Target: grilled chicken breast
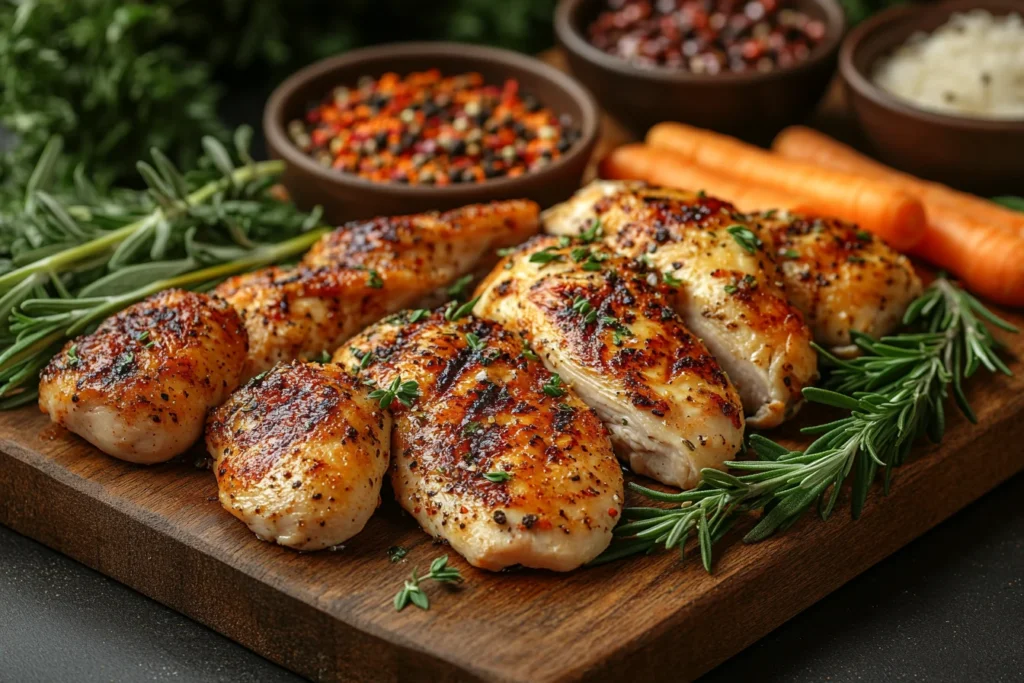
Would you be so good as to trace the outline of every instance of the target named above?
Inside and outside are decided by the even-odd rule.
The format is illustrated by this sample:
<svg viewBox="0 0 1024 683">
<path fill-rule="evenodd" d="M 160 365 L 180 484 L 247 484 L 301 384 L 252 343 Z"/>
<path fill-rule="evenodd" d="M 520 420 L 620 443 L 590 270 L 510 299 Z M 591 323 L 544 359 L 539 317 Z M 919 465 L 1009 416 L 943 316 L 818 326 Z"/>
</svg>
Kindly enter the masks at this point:
<svg viewBox="0 0 1024 683">
<path fill-rule="evenodd" d="M 271 268 L 229 279 L 215 291 L 242 313 L 251 344 L 245 374 L 248 378 L 283 361 L 313 358 L 324 351 L 331 351 L 368 324 L 413 304 L 486 262 L 497 248 L 520 243 L 537 231 L 538 206 L 531 201 L 519 200 L 464 207 L 443 213 L 381 218 L 348 224 L 322 238 L 295 269 Z"/>
<path fill-rule="evenodd" d="M 761 429 L 775 426 L 796 413 L 801 403 L 801 390 L 817 378 L 817 356 L 810 345 L 811 334 L 799 311 L 786 300 L 781 274 L 774 261 L 771 237 L 725 202 L 686 191 L 628 183 L 602 181 L 589 184 L 568 201 L 545 212 L 541 220 L 547 232 L 558 235 L 577 235 L 598 224 L 608 247 L 627 256 L 646 259 L 670 283 L 678 283 L 674 305 L 688 327 L 705 343 L 738 388 L 750 425 Z"/>
<path fill-rule="evenodd" d="M 170 289 L 131 306 L 104 321 L 94 333 L 71 340 L 40 374 L 39 407 L 54 421 L 82 437 L 109 455 L 134 463 L 151 464 L 166 461 L 187 450 L 201 435 L 208 409 L 221 403 L 239 383 L 246 356 L 246 333 L 238 314 L 221 300 L 201 294 Z"/>
<path fill-rule="evenodd" d="M 909 304 L 921 294 L 922 286 L 909 260 L 869 233 L 837 219 L 820 219 L 771 212 L 752 216 L 771 237 L 789 300 L 803 313 L 814 334 L 815 341 L 841 355 L 847 355 L 856 350 L 850 333 L 861 333 L 877 338 L 893 332 L 900 323 Z"/>
<path fill-rule="evenodd" d="M 210 416 L 206 432 L 206 444 L 213 457 L 221 504 L 262 539 L 300 550 L 317 550 L 340 544 L 360 532 L 380 502 L 380 490 L 389 460 L 391 417 L 368 397 L 369 390 L 338 366 L 295 362 L 281 365 L 251 380 Z"/>
<path fill-rule="evenodd" d="M 667 484 L 686 488 L 696 485 L 702 467 L 719 467 L 740 449 L 744 424 L 739 396 L 714 358 L 680 321 L 664 288 L 650 285 L 648 278 L 654 276 L 643 263 L 616 256 L 599 246 L 559 246 L 559 239 L 541 236 L 516 251 L 481 284 L 475 312 L 525 336 L 546 365 L 596 411 L 609 430 L 617 449 L 633 470 Z"/>
<path fill-rule="evenodd" d="M 391 481 L 398 501 L 430 535 L 445 540 L 474 566 L 495 571 L 514 564 L 567 572 L 593 559 L 608 546 L 623 503 L 623 479 L 604 428 L 592 411 L 526 352 L 521 338 L 497 325 L 470 317 L 448 322 L 441 311 L 425 316 L 398 313 L 351 340 L 335 354 L 335 360 L 385 391 L 398 381 L 401 392 L 389 405 L 396 419 L 392 439 Z"/>
</svg>

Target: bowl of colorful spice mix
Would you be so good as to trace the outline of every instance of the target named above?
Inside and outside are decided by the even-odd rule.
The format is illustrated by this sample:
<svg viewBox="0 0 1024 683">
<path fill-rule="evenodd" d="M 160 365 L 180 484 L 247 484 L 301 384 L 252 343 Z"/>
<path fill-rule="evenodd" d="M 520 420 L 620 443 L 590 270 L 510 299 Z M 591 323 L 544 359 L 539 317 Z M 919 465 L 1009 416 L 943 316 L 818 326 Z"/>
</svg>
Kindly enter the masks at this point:
<svg viewBox="0 0 1024 683">
<path fill-rule="evenodd" d="M 265 109 L 263 125 L 270 154 L 287 162 L 283 181 L 292 197 L 302 206 L 320 205 L 331 222 L 447 209 L 472 203 L 515 198 L 532 199 L 545 207 L 568 198 L 578 187 L 597 139 L 600 115 L 592 95 L 570 76 L 530 57 L 505 50 L 452 43 L 407 43 L 361 49 L 319 62 L 294 74 L 273 93 Z"/>
<path fill-rule="evenodd" d="M 838 0 L 560 0 L 555 17 L 556 34 L 567 55 L 573 73 L 593 92 L 603 107 L 638 134 L 660 121 L 678 121 L 723 132 L 756 142 L 765 142 L 783 127 L 806 118 L 820 101 L 835 71 L 838 50 L 845 28 L 845 17 Z"/>
</svg>

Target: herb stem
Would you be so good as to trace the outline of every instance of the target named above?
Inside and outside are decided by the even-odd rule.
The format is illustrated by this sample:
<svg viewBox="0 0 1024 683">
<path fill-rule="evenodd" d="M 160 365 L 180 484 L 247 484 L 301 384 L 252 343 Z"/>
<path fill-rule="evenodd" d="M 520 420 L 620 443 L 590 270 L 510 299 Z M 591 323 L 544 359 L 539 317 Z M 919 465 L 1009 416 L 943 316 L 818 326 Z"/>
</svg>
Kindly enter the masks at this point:
<svg viewBox="0 0 1024 683">
<path fill-rule="evenodd" d="M 91 257 L 105 254 L 138 231 L 153 223 L 174 216 L 170 209 L 158 207 L 149 215 L 90 241 L 37 260 L 0 276 L 0 293 L 5 293 L 22 281 L 38 273 L 59 273 Z M 218 193 L 239 184 L 278 175 L 284 171 L 284 161 L 275 160 L 246 165 L 236 168 L 230 176 L 211 181 L 187 195 L 185 199 L 186 207 L 203 203 Z"/>
</svg>

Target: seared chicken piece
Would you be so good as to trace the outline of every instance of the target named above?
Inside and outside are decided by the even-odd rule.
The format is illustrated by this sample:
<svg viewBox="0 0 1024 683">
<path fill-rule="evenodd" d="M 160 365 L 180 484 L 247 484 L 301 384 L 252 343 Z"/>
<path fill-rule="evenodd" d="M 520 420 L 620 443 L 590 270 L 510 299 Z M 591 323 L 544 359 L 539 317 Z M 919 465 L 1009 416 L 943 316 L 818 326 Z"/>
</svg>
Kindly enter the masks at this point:
<svg viewBox="0 0 1024 683">
<path fill-rule="evenodd" d="M 816 219 L 787 214 L 769 212 L 752 216 L 772 238 L 777 261 L 780 265 L 788 299 L 801 311 L 811 327 L 816 342 L 844 356 L 856 351 L 850 332 L 859 332 L 875 338 L 891 333 L 900 323 L 909 304 L 921 294 L 922 287 L 910 261 L 870 233 L 837 219 Z"/>
<path fill-rule="evenodd" d="M 325 236 L 295 269 L 271 268 L 227 280 L 215 292 L 242 313 L 251 344 L 245 375 L 246 379 L 283 361 L 314 358 L 325 350 L 331 351 L 364 327 L 395 311 L 411 306 L 439 288 L 474 270 L 478 263 L 490 258 L 496 248 L 520 243 L 537 231 L 538 206 L 531 201 L 517 200 L 465 207 L 440 214 L 424 214 L 377 219 L 349 224 Z"/>
<path fill-rule="evenodd" d="M 771 428 L 796 413 L 801 403 L 801 390 L 817 379 L 817 357 L 810 344 L 811 334 L 799 311 L 786 300 L 781 274 L 771 255 L 774 250 L 770 237 L 726 202 L 681 190 L 645 186 L 641 183 L 595 182 L 578 191 L 572 199 L 547 211 L 541 218 L 546 232 L 559 235 L 577 235 L 598 224 L 607 245 L 625 256 L 644 259 L 660 272 L 667 283 L 678 284 L 675 306 L 688 327 L 704 342 L 738 388 L 751 427 Z"/>
<path fill-rule="evenodd" d="M 541 236 L 516 251 L 481 284 L 475 313 L 522 334 L 548 367 L 594 409 L 610 431 L 617 449 L 633 470 L 667 484 L 687 488 L 696 485 L 702 467 L 719 467 L 741 448 L 744 424 L 739 396 L 712 355 L 680 322 L 665 291 L 648 283 L 651 275 L 643 263 L 616 256 L 599 246 L 559 246 L 559 239 Z"/>
<path fill-rule="evenodd" d="M 335 354 L 335 361 L 354 370 L 381 390 L 398 389 L 389 406 L 396 418 L 392 438 L 391 480 L 398 501 L 429 534 L 445 540 L 474 566 L 495 571 L 515 564 L 568 572 L 594 558 L 608 546 L 623 503 L 623 478 L 604 429 L 592 411 L 524 351 L 522 338 L 492 323 L 468 317 L 449 322 L 441 311 L 426 316 L 406 313 L 394 316 L 358 335 Z"/>
<path fill-rule="evenodd" d="M 391 417 L 368 397 L 369 390 L 338 366 L 295 362 L 281 365 L 251 380 L 210 416 L 206 433 L 207 448 L 213 457 L 221 504 L 262 539 L 299 550 L 317 550 L 340 544 L 360 532 L 380 502 L 380 490 L 389 461 Z"/>
<path fill-rule="evenodd" d="M 246 357 L 246 333 L 238 314 L 220 299 L 181 290 L 167 290 L 131 306 L 104 321 L 94 333 L 71 340 L 40 374 L 39 407 L 56 423 L 81 436 L 109 455 L 134 463 L 149 464 L 164 462 L 185 451 L 201 436 L 208 408 L 219 405 L 238 384 Z"/>
</svg>

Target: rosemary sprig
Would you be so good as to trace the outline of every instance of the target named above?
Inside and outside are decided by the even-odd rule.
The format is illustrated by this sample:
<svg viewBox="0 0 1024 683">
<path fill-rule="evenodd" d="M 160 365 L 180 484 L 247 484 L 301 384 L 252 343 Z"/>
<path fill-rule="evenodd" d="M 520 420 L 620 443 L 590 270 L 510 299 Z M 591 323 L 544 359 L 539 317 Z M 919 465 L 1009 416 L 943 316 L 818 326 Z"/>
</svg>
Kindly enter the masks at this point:
<svg viewBox="0 0 1024 683">
<path fill-rule="evenodd" d="M 394 599 L 394 606 L 397 611 L 402 611 L 410 602 L 423 610 L 428 610 L 430 605 L 428 595 L 421 589 L 420 582 L 427 580 L 432 580 L 439 583 L 458 584 L 463 582 L 463 578 L 458 570 L 447 565 L 448 555 L 437 557 L 431 564 L 429 572 L 422 577 L 418 576 L 415 567 L 412 571 L 410 579 L 406 580 L 403 587 L 396 595 Z"/>
<path fill-rule="evenodd" d="M 705 569 L 711 571 L 713 546 L 743 514 L 762 511 L 759 521 L 744 537 L 744 542 L 756 542 L 789 528 L 814 504 L 823 520 L 834 511 L 841 486 L 852 477 L 851 513 L 855 519 L 861 515 L 870 487 L 880 473 L 888 493 L 893 469 L 904 462 L 914 442 L 926 434 L 934 443 L 942 439 L 946 423 L 944 401 L 951 391 L 958 406 L 971 421 L 975 420 L 961 385 L 980 368 L 1011 374 L 996 352 L 999 346 L 985 323 L 1013 333 L 1018 330 L 989 311 L 976 298 L 941 276 L 908 308 L 903 322 L 918 329 L 876 341 L 859 335 L 855 340 L 865 354 L 853 360 L 839 360 L 819 347 L 818 351 L 833 369 L 826 388 L 807 388 L 803 393 L 808 400 L 850 411 L 844 418 L 802 430 L 817 437 L 804 451 L 792 451 L 760 435 L 751 435 L 750 442 L 759 459 L 725 463 L 739 475 L 708 468 L 701 471 L 701 482 L 694 490 L 668 494 L 630 483 L 630 488 L 652 500 L 671 504 L 675 507 L 626 507 L 612 546 L 594 562 L 600 563 L 659 548 L 684 550 L 691 535 L 695 537 Z"/>
<path fill-rule="evenodd" d="M 16 336 L 0 355 L 0 409 L 8 409 L 33 401 L 37 395 L 33 385 L 36 375 L 67 340 L 87 331 L 105 318 L 146 297 L 169 288 L 206 289 L 229 276 L 288 259 L 305 252 L 326 230 L 314 230 L 277 244 L 261 246 L 243 258 L 150 283 L 122 293 L 79 298 L 32 298 L 21 302 L 20 307 L 11 313 L 10 332 Z"/>
</svg>

